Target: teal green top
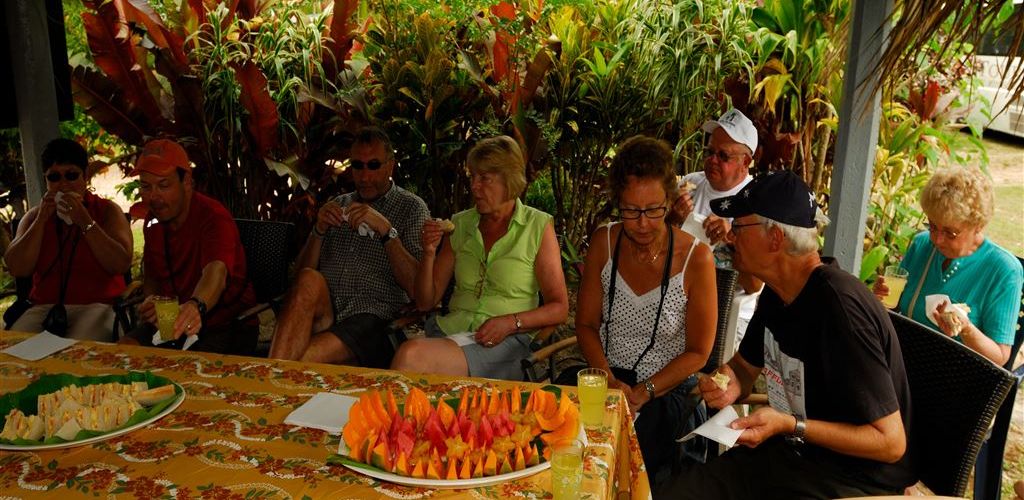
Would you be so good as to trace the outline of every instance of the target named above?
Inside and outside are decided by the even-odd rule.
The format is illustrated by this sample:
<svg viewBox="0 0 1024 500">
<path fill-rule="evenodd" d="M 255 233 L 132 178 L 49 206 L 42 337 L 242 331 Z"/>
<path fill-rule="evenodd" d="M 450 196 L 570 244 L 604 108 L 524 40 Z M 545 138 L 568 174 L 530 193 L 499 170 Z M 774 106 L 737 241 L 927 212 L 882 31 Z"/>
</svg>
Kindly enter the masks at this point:
<svg viewBox="0 0 1024 500">
<path fill-rule="evenodd" d="M 1024 280 L 1024 272 L 1019 261 L 1009 252 L 987 239 L 971 255 L 953 259 L 944 273 L 942 267 L 945 257 L 935 249 L 929 237 L 929 232 L 925 231 L 915 236 L 909 247 L 906 255 L 900 265 L 908 271 L 908 281 L 899 303 L 899 311 L 906 314 L 930 255 L 935 254 L 928 266 L 923 286 L 913 311 L 908 316 L 923 324 L 934 326 L 925 313 L 925 297 L 934 294 L 946 294 L 953 303 L 965 303 L 970 307 L 969 320 L 983 333 L 997 343 L 1009 345 L 1013 343 Z"/>
<path fill-rule="evenodd" d="M 491 317 L 526 311 L 538 307 L 540 286 L 536 276 L 534 266 L 546 226 L 551 222 L 553 216 L 523 204 L 517 199 L 507 233 L 494 243 L 489 253 L 485 253 L 481 234 L 478 228 L 480 215 L 475 208 L 458 213 L 452 219 L 455 228 L 449 239 L 455 256 L 454 265 L 455 287 L 449 303 L 449 314 L 437 318 L 438 326 L 447 334 L 474 331 L 485 321 Z"/>
</svg>

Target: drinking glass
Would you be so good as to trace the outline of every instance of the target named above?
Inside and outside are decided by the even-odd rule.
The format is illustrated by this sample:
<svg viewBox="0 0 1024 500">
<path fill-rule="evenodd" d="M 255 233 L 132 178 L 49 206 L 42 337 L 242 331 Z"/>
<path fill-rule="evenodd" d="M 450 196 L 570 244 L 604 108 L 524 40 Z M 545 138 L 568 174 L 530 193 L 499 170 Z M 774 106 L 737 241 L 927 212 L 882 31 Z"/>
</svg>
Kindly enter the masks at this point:
<svg viewBox="0 0 1024 500">
<path fill-rule="evenodd" d="M 604 370 L 596 368 L 587 368 L 578 372 L 577 379 L 578 396 L 580 401 L 580 418 L 585 426 L 598 426 L 602 424 L 604 419 L 605 402 L 607 394 L 607 382 L 608 374 Z"/>
<path fill-rule="evenodd" d="M 551 457 L 551 487 L 554 500 L 579 499 L 583 473 L 583 444 L 578 440 L 554 443 Z"/>
<path fill-rule="evenodd" d="M 177 298 L 157 296 L 152 300 L 156 309 L 158 328 L 161 340 L 166 341 L 174 340 L 174 325 L 179 313 L 179 306 Z"/>
<path fill-rule="evenodd" d="M 906 286 L 907 282 L 908 271 L 896 265 L 886 267 L 883 273 L 885 284 L 889 288 L 888 295 L 883 298 L 883 303 L 886 308 L 891 309 L 895 309 L 898 305 L 902 293 Z"/>
</svg>

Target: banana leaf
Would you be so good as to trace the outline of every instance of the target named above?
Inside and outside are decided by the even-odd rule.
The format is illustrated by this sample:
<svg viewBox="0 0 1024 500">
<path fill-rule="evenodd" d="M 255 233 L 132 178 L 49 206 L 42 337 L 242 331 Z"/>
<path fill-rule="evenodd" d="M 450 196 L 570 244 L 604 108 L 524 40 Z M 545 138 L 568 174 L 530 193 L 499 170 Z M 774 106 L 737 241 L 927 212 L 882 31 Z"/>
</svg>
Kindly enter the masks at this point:
<svg viewBox="0 0 1024 500">
<path fill-rule="evenodd" d="M 13 409 L 19 409 L 26 415 L 35 415 L 38 411 L 37 406 L 38 396 L 52 393 L 66 386 L 83 386 L 106 383 L 127 383 L 145 381 L 151 389 L 160 387 L 174 383 L 168 379 L 148 372 L 132 372 L 122 375 L 80 376 L 69 374 L 46 374 L 19 391 L 3 395 L 0 399 L 0 429 L 6 422 L 8 413 Z M 156 416 L 180 397 L 183 391 L 179 386 L 175 385 L 175 395 L 156 404 L 136 411 L 125 424 L 109 431 L 98 431 L 82 430 L 70 441 L 55 436 L 39 441 L 21 439 L 9 440 L 0 438 L 0 444 L 32 446 L 36 445 L 64 443 L 87 439 L 132 426 Z"/>
</svg>

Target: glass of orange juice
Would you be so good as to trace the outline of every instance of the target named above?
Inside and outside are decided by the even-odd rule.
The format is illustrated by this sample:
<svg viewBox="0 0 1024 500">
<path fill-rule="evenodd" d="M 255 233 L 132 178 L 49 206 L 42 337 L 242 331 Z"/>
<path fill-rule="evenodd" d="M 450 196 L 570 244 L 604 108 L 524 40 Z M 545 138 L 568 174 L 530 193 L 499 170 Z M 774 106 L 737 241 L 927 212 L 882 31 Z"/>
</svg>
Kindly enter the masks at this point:
<svg viewBox="0 0 1024 500">
<path fill-rule="evenodd" d="M 586 368 L 577 373 L 577 390 L 580 402 L 580 420 L 587 426 L 597 426 L 602 424 L 604 419 L 605 402 L 607 394 L 607 382 L 608 374 L 604 370 L 596 368 Z"/>
<path fill-rule="evenodd" d="M 174 340 L 174 325 L 179 313 L 179 304 L 176 298 L 168 297 L 158 296 L 151 299 L 156 309 L 158 328 L 161 340 L 166 341 Z"/>
<path fill-rule="evenodd" d="M 883 303 L 886 308 L 890 309 L 894 309 L 898 306 L 901 295 L 907 284 L 908 271 L 896 265 L 886 267 L 883 273 L 885 284 L 888 288 L 888 295 L 883 298 Z"/>
</svg>

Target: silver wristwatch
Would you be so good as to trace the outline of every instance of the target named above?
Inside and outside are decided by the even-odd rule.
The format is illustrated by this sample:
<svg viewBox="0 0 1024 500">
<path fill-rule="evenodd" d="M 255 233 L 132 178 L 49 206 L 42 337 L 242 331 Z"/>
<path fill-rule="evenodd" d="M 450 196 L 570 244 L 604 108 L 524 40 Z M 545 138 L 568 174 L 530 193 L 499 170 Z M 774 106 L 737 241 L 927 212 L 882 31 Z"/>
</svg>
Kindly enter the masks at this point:
<svg viewBox="0 0 1024 500">
<path fill-rule="evenodd" d="M 380 241 L 382 245 L 386 243 L 390 240 L 399 236 L 397 230 L 392 226 L 389 231 L 380 237 Z"/>
<path fill-rule="evenodd" d="M 655 399 L 656 388 L 651 378 L 644 381 L 644 386 L 651 400 Z"/>
<path fill-rule="evenodd" d="M 796 421 L 794 431 L 786 437 L 787 442 L 796 445 L 801 445 L 805 443 L 805 439 L 807 424 L 805 418 L 799 415 L 793 414 Z"/>
</svg>

